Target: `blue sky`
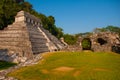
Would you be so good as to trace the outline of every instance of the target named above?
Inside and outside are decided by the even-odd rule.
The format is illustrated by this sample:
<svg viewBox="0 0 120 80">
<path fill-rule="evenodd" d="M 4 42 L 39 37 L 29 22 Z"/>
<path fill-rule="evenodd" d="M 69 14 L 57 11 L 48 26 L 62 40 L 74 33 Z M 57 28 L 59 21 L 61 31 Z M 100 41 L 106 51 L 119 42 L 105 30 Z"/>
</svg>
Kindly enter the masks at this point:
<svg viewBox="0 0 120 80">
<path fill-rule="evenodd" d="M 111 25 L 120 27 L 120 0 L 26 0 L 29 1 L 33 6 L 33 7 L 37 12 L 45 14 L 46 16 L 50 16 L 51 15 L 55 17 L 56 23 L 57 26 L 63 28 L 64 32 L 67 33 L 71 34 L 87 32 L 93 31 L 93 29 L 98 28 L 107 27 L 105 26 Z"/>
</svg>

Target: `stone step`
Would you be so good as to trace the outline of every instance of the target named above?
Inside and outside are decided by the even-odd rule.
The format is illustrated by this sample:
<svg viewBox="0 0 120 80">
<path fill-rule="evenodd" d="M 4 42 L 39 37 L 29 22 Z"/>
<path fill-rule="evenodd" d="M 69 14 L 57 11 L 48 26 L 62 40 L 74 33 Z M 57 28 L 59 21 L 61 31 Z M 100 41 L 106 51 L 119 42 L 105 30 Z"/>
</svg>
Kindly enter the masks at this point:
<svg viewBox="0 0 120 80">
<path fill-rule="evenodd" d="M 29 32 L 30 35 L 37 35 L 42 36 L 44 35 L 40 32 Z"/>
<path fill-rule="evenodd" d="M 6 41 L 11 42 L 23 42 L 29 40 L 29 38 L 25 38 L 21 37 L 17 38 L 18 37 L 11 38 L 13 37 L 6 37 L 4 38 L 0 38 L 0 42 L 8 42 Z"/>
<path fill-rule="evenodd" d="M 12 25 L 8 25 L 8 28 L 19 27 L 17 28 L 21 27 L 25 27 L 27 25 L 25 23 L 21 24 L 22 23 L 13 23 Z"/>
<path fill-rule="evenodd" d="M 30 48 L 26 47 L 22 47 L 10 46 L 3 46 L 1 47 L 0 45 L 0 49 L 4 49 L 8 50 L 8 53 L 11 54 L 17 53 L 22 56 L 23 53 L 28 54 L 28 53 L 32 53 Z"/>
<path fill-rule="evenodd" d="M 39 31 L 38 27 L 33 26 L 29 26 L 26 28 L 30 31 Z"/>
<path fill-rule="evenodd" d="M 0 34 L 0 38 L 4 38 L 9 37 L 7 38 L 11 37 L 13 38 L 16 37 L 21 37 L 28 38 L 28 34 Z"/>
<path fill-rule="evenodd" d="M 0 41 L 0 46 L 9 46 L 7 45 L 12 46 L 20 46 L 18 47 L 22 46 L 20 47 L 25 46 L 30 46 L 31 45 L 29 41 L 19 42 L 6 42 L 2 41 L 1 43 Z"/>
<path fill-rule="evenodd" d="M 46 51 L 44 50 L 48 51 L 50 49 L 46 48 L 32 48 L 33 51 L 40 51 L 38 52 L 42 51 Z"/>
<path fill-rule="evenodd" d="M 6 31 L 2 30 L 4 31 L 0 31 L 0 35 L 5 34 L 16 34 L 27 33 L 25 30 L 19 30 L 15 31 L 17 30 L 12 30 Z"/>
<path fill-rule="evenodd" d="M 17 51 L 21 50 L 21 48 L 17 46 L 0 46 L 0 49 L 4 49 L 9 50 L 7 49 L 12 50 L 17 50 L 15 51 L 19 50 Z"/>
<path fill-rule="evenodd" d="M 46 45 L 42 45 L 44 46 L 32 46 L 32 49 L 40 49 L 43 48 L 41 49 L 46 48 L 48 49 L 48 46 Z"/>
<path fill-rule="evenodd" d="M 30 36 L 31 39 L 29 40 L 34 41 L 38 41 L 36 40 L 40 41 L 38 40 L 43 41 L 47 41 L 47 39 L 43 37 L 34 37 Z"/>
<path fill-rule="evenodd" d="M 32 30 L 28 32 L 31 34 L 41 34 L 43 33 L 35 30 Z"/>
<path fill-rule="evenodd" d="M 39 47 L 46 46 L 46 43 L 32 43 L 33 48 L 35 45 L 35 47 Z"/>
<path fill-rule="evenodd" d="M 22 25 L 26 26 L 27 24 L 24 22 L 14 22 L 13 25 Z"/>
<path fill-rule="evenodd" d="M 33 50 L 38 49 L 36 50 L 41 49 L 47 49 L 49 48 L 45 45 L 43 46 L 32 46 L 32 47 Z"/>
<path fill-rule="evenodd" d="M 18 25 L 12 25 L 11 27 L 7 27 L 6 30 L 26 30 L 27 29 L 26 26 Z"/>
<path fill-rule="evenodd" d="M 26 46 L 19 47 L 21 46 L 11 46 L 7 45 L 9 46 L 0 46 L 0 49 L 9 49 L 13 50 L 14 48 L 14 50 L 18 49 L 21 50 L 25 50 L 26 48 L 26 50 L 30 48 Z"/>
<path fill-rule="evenodd" d="M 39 34 L 30 34 L 32 33 L 28 34 L 31 36 L 29 37 L 38 38 L 45 38 L 43 35 L 38 33 Z"/>
<path fill-rule="evenodd" d="M 30 26 L 32 25 L 26 27 L 30 30 L 38 30 L 38 27 L 34 26 Z"/>
<path fill-rule="evenodd" d="M 33 35 L 35 34 L 29 36 L 32 38 L 40 38 L 45 39 L 45 37 L 40 35 Z"/>
<path fill-rule="evenodd" d="M 33 50 L 33 52 L 34 54 L 46 52 L 50 52 L 49 51 L 48 49 L 41 49 L 37 50 Z"/>
<path fill-rule="evenodd" d="M 46 44 L 47 40 L 48 39 L 42 38 L 31 38 L 30 40 L 31 42 L 35 42 L 39 43 L 39 40 L 41 42 L 45 42 Z"/>
<path fill-rule="evenodd" d="M 11 27 L 10 27 L 5 30 L 26 30 L 28 28 L 20 26 L 18 27 L 13 27 L 15 26 Z"/>
<path fill-rule="evenodd" d="M 31 43 L 43 44 L 47 43 L 47 41 L 46 40 L 42 40 L 39 39 L 37 40 L 32 41 L 31 39 Z"/>
</svg>

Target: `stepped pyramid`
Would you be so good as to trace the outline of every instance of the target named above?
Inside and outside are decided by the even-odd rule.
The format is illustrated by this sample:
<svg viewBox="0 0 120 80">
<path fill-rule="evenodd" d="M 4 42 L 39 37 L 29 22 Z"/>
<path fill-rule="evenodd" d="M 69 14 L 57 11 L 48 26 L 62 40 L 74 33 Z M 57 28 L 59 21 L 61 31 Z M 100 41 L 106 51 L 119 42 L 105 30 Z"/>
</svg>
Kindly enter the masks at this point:
<svg viewBox="0 0 120 80">
<path fill-rule="evenodd" d="M 30 58 L 35 54 L 46 52 L 49 52 L 59 50 L 63 48 L 64 48 L 64 44 L 63 44 L 54 36 L 42 27 L 41 20 L 30 14 L 26 12 L 22 11 L 20 11 L 20 13 L 19 11 L 15 17 L 15 21 L 12 25 L 8 25 L 8 27 L 3 30 L 0 30 L 0 49 L 5 49 L 9 52 L 7 53 L 11 55 L 13 54 L 17 54 L 18 56 Z"/>
</svg>

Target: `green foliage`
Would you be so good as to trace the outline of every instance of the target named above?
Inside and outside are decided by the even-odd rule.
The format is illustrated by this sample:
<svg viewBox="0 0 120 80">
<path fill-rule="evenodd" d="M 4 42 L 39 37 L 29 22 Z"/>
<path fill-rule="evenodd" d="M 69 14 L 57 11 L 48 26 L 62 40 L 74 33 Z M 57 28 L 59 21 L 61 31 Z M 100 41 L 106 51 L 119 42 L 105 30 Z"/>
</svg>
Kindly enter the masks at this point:
<svg viewBox="0 0 120 80">
<path fill-rule="evenodd" d="M 17 64 L 14 63 L 7 62 L 3 61 L 0 61 L 0 70 L 8 68 L 13 66 Z"/>
<path fill-rule="evenodd" d="M 91 42 L 89 38 L 84 38 L 82 42 L 82 46 L 83 50 L 90 50 L 91 48 Z"/>
<path fill-rule="evenodd" d="M 77 40 L 77 37 L 73 35 L 68 34 L 64 34 L 64 40 L 67 44 L 72 45 L 76 44 Z"/>
<path fill-rule="evenodd" d="M 0 0 L 0 29 L 4 29 L 2 28 L 7 27 L 7 25 L 12 23 L 14 21 L 14 17 L 16 14 L 20 9 L 19 5 L 13 0 Z"/>
<path fill-rule="evenodd" d="M 30 3 L 26 2 L 23 1 L 25 0 L 0 0 L 0 29 L 4 29 L 4 28 L 8 26 L 6 25 L 12 24 L 14 22 L 14 18 L 17 12 L 21 10 L 28 11 L 26 12 L 31 12 L 32 10 L 32 5 Z"/>
<path fill-rule="evenodd" d="M 12 76 L 17 78 L 21 80 L 120 80 L 120 55 L 118 54 L 112 53 L 94 52 L 56 52 L 54 53 L 49 53 L 43 56 L 44 58 L 45 59 L 41 61 L 37 64 L 32 66 L 24 67 L 9 74 L 9 76 Z M 62 68 L 60 67 L 63 67 L 63 70 Z M 68 70 L 71 69 L 73 70 Z M 61 71 L 60 69 L 61 68 Z M 59 70 L 56 70 L 57 69 Z"/>
<path fill-rule="evenodd" d="M 32 9 L 32 5 L 28 2 L 22 2 L 24 3 L 20 4 L 21 8 L 21 10 L 23 10 L 27 12 L 30 12 L 31 14 Z"/>
<path fill-rule="evenodd" d="M 112 26 L 108 26 L 104 29 L 106 29 L 106 31 L 118 33 L 120 36 L 120 27 Z"/>
<path fill-rule="evenodd" d="M 108 27 L 98 28 L 94 29 L 94 32 L 114 32 L 119 34 L 120 36 L 120 27 L 114 26 L 106 26 Z"/>
<path fill-rule="evenodd" d="M 79 33 L 74 35 L 84 37 L 88 37 L 93 34 L 91 33 L 93 32 L 86 32 L 84 33 Z"/>
<path fill-rule="evenodd" d="M 43 14 L 38 14 L 37 17 L 41 19 L 43 26 L 43 27 L 51 33 L 58 38 L 61 38 L 62 37 L 64 33 L 63 34 L 63 29 L 56 26 L 55 24 L 55 20 L 53 16 L 49 16 L 47 17 Z"/>
<path fill-rule="evenodd" d="M 61 28 L 57 28 L 55 24 L 55 20 L 53 16 L 49 16 L 47 17 L 48 21 L 48 24 L 46 25 L 48 25 L 46 29 L 48 30 L 54 35 L 59 38 L 62 37 L 63 33 Z"/>
<path fill-rule="evenodd" d="M 104 28 L 96 28 L 92 31 L 95 33 L 104 32 L 106 32 L 106 29 Z"/>
<path fill-rule="evenodd" d="M 25 1 L 23 0 L 14 0 L 18 3 L 21 3 Z"/>
</svg>

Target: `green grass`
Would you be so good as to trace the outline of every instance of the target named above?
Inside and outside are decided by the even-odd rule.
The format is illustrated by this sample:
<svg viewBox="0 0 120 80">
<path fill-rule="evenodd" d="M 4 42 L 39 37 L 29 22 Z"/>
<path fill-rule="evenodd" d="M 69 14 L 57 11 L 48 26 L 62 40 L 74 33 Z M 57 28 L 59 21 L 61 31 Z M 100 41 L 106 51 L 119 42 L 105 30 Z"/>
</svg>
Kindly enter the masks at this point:
<svg viewBox="0 0 120 80">
<path fill-rule="evenodd" d="M 13 63 L 12 63 L 4 61 L 0 61 L 0 70 L 6 69 L 15 65 L 17 64 Z"/>
<path fill-rule="evenodd" d="M 118 54 L 112 53 L 94 52 L 56 52 L 54 53 L 49 53 L 44 55 L 44 60 L 40 61 L 39 64 L 34 65 L 32 66 L 20 68 L 20 69 L 13 72 L 8 75 L 8 76 L 12 76 L 17 78 L 21 80 L 120 80 L 120 55 Z M 60 69 L 61 68 L 63 69 Z"/>
</svg>

